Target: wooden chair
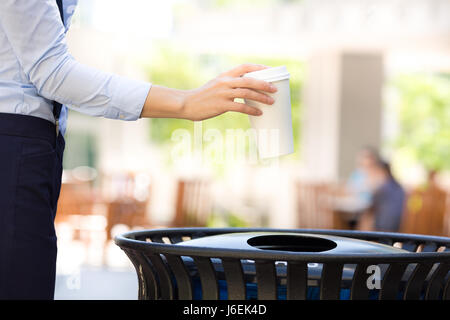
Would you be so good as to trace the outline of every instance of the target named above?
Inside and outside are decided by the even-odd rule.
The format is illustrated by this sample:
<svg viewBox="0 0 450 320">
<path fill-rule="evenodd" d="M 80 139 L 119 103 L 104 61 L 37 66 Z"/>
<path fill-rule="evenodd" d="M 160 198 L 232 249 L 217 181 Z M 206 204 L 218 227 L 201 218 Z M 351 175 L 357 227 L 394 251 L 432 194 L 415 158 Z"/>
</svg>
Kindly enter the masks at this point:
<svg viewBox="0 0 450 320">
<path fill-rule="evenodd" d="M 131 229 L 138 227 L 147 228 L 145 227 L 150 227 L 150 222 L 147 216 L 147 201 L 139 201 L 135 199 L 121 199 L 112 201 L 107 204 L 107 224 L 106 229 L 107 237 L 107 241 L 111 240 L 112 236 L 111 232 L 114 226 L 120 224 L 126 225 Z"/>
<path fill-rule="evenodd" d="M 408 194 L 408 197 L 402 222 L 401 231 L 405 233 L 410 233 L 434 235 L 443 235 L 448 234 L 448 226 L 449 206 L 450 196 L 440 189 L 432 186 L 424 190 L 414 190 Z"/>
<path fill-rule="evenodd" d="M 450 237 L 450 193 L 447 193 L 446 202 L 446 206 L 444 218 L 444 235 L 448 237 Z"/>
<path fill-rule="evenodd" d="M 89 183 L 73 182 L 71 183 L 63 183 L 61 187 L 60 197 L 59 198 L 57 212 L 55 219 L 55 223 L 67 222 L 70 218 L 71 215 L 82 215 L 91 214 L 93 206 L 95 202 L 95 196 L 93 192 L 92 188 Z"/>
<path fill-rule="evenodd" d="M 297 183 L 296 187 L 297 199 L 298 225 L 299 228 L 333 228 L 338 227 L 330 205 L 330 202 L 333 196 L 333 189 L 329 184 L 321 183 L 316 184 L 302 183 Z"/>
<path fill-rule="evenodd" d="M 136 186 L 136 174 L 132 172 L 123 172 L 125 173 L 113 174 L 107 174 L 103 173 L 102 179 L 104 187 L 108 194 L 107 198 L 110 199 L 105 201 L 107 207 L 106 214 L 106 224 L 107 242 L 113 238 L 111 232 L 114 226 L 120 224 L 125 225 L 131 229 L 139 227 L 146 228 L 151 227 L 151 224 L 147 214 L 148 202 L 147 200 L 151 192 L 151 184 L 149 187 L 146 199 L 140 200 L 136 199 L 134 194 Z"/>
<path fill-rule="evenodd" d="M 90 225 L 86 222 L 94 212 L 95 204 L 99 202 L 98 195 L 92 187 L 89 182 L 72 181 L 74 182 L 62 183 L 55 222 L 56 226 L 68 225 L 72 231 L 72 240 L 82 240 L 87 243 L 86 235 L 90 232 L 85 228 Z"/>
<path fill-rule="evenodd" d="M 201 179 L 191 179 L 187 180 L 179 180 L 177 186 L 177 191 L 175 209 L 175 217 L 171 226 L 177 227 L 196 226 L 205 226 L 208 218 L 211 213 L 212 203 L 210 193 L 210 184 L 208 181 Z"/>
</svg>

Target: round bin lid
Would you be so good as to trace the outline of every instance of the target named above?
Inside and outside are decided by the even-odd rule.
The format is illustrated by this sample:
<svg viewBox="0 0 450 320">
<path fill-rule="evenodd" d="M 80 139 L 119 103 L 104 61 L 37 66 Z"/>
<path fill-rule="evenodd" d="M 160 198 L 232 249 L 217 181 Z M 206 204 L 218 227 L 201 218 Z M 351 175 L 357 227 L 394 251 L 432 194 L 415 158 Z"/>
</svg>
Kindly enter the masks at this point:
<svg viewBox="0 0 450 320">
<path fill-rule="evenodd" d="M 375 242 L 330 235 L 324 235 L 301 233 L 285 233 L 263 232 L 245 232 L 241 233 L 231 233 L 204 237 L 187 241 L 181 242 L 175 245 L 220 249 L 253 250 L 284 251 L 288 252 L 309 253 L 338 254 L 358 254 L 371 253 L 390 254 L 408 253 L 409 251 L 382 244 Z"/>
</svg>

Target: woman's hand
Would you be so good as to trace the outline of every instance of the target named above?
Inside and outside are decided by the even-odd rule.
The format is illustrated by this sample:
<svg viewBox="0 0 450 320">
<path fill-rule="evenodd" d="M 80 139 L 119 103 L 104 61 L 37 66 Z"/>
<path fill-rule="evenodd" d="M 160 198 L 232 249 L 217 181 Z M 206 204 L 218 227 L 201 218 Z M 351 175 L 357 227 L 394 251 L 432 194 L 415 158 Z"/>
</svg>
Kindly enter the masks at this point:
<svg viewBox="0 0 450 320">
<path fill-rule="evenodd" d="M 251 78 L 243 78 L 242 76 L 249 72 L 265 69 L 265 66 L 249 64 L 244 64 L 220 75 L 200 88 L 187 92 L 183 109 L 183 118 L 194 120 L 203 120 L 231 111 L 239 112 L 255 116 L 263 114 L 259 109 L 234 101 L 237 98 L 253 100 L 270 105 L 274 103 L 273 98 L 261 92 L 275 93 L 277 88 L 270 83 L 264 81 Z"/>
<path fill-rule="evenodd" d="M 260 110 L 242 103 L 235 102 L 234 99 L 239 98 L 256 101 L 270 105 L 274 103 L 274 99 L 264 93 L 273 93 L 277 91 L 276 87 L 270 83 L 265 81 L 241 77 L 246 73 L 267 68 L 266 66 L 250 64 L 244 64 L 220 75 L 203 86 L 197 89 L 193 90 L 184 91 L 157 86 L 153 86 L 148 96 L 143 109 L 141 117 L 174 118 L 179 118 L 197 121 L 211 118 L 229 111 L 239 112 L 256 116 L 263 114 Z"/>
</svg>

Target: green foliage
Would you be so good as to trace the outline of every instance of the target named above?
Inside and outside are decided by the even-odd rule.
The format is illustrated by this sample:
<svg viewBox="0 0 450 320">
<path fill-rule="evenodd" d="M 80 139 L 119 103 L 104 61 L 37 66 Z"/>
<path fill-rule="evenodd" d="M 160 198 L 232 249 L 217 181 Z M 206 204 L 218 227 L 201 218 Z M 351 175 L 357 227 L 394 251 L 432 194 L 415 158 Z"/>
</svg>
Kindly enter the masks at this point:
<svg viewBox="0 0 450 320">
<path fill-rule="evenodd" d="M 429 170 L 441 170 L 450 169 L 450 76 L 432 75 L 415 74 L 417 75 L 403 75 L 396 78 L 392 83 L 398 94 L 398 101 L 395 106 L 399 122 L 399 135 L 395 143 L 395 145 L 403 155 L 421 163 Z"/>
<path fill-rule="evenodd" d="M 157 50 L 152 56 L 151 63 L 148 67 L 149 80 L 156 84 L 181 89 L 192 89 L 202 85 L 222 72 L 242 63 L 248 62 L 264 64 L 270 66 L 286 65 L 291 74 L 291 95 L 295 145 L 299 143 L 301 104 L 300 95 L 303 77 L 303 64 L 291 58 L 273 57 L 230 56 L 226 55 L 192 54 L 186 51 L 176 49 L 172 46 L 159 44 Z M 172 132 L 178 128 L 182 128 L 193 131 L 193 125 L 191 121 L 172 119 L 152 119 L 151 132 L 152 141 L 162 144 L 170 144 Z M 203 129 L 216 128 L 224 134 L 226 129 L 246 129 L 250 127 L 248 116 L 237 113 L 229 112 L 220 116 L 203 122 Z"/>
<path fill-rule="evenodd" d="M 222 228 L 226 227 L 241 228 L 249 227 L 249 225 L 247 221 L 246 221 L 238 215 L 230 212 L 231 213 L 223 214 L 218 214 L 212 213 L 209 217 L 208 222 L 207 220 L 206 226 L 212 228 Z"/>
<path fill-rule="evenodd" d="M 228 223 L 229 227 L 238 228 L 242 228 L 249 227 L 248 223 L 237 214 L 230 214 L 228 217 Z"/>
</svg>

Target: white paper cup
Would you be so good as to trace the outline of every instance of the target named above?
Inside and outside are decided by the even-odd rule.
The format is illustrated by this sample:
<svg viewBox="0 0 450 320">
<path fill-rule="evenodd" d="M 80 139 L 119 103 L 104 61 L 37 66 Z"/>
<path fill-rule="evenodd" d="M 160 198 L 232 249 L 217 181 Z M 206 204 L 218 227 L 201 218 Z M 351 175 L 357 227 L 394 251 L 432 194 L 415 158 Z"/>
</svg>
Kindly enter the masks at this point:
<svg viewBox="0 0 450 320">
<path fill-rule="evenodd" d="M 272 105 L 268 105 L 258 102 L 250 100 L 245 100 L 245 103 L 251 106 L 256 107 L 264 112 L 262 116 L 249 116 L 250 121 L 252 128 L 256 131 L 256 135 L 259 157 L 262 158 L 271 158 L 289 154 L 294 152 L 293 134 L 291 112 L 290 88 L 289 83 L 290 74 L 285 66 L 281 66 L 257 71 L 245 74 L 244 77 L 249 77 L 270 82 L 277 87 L 278 91 L 273 94 L 269 94 L 276 102 Z"/>
</svg>

